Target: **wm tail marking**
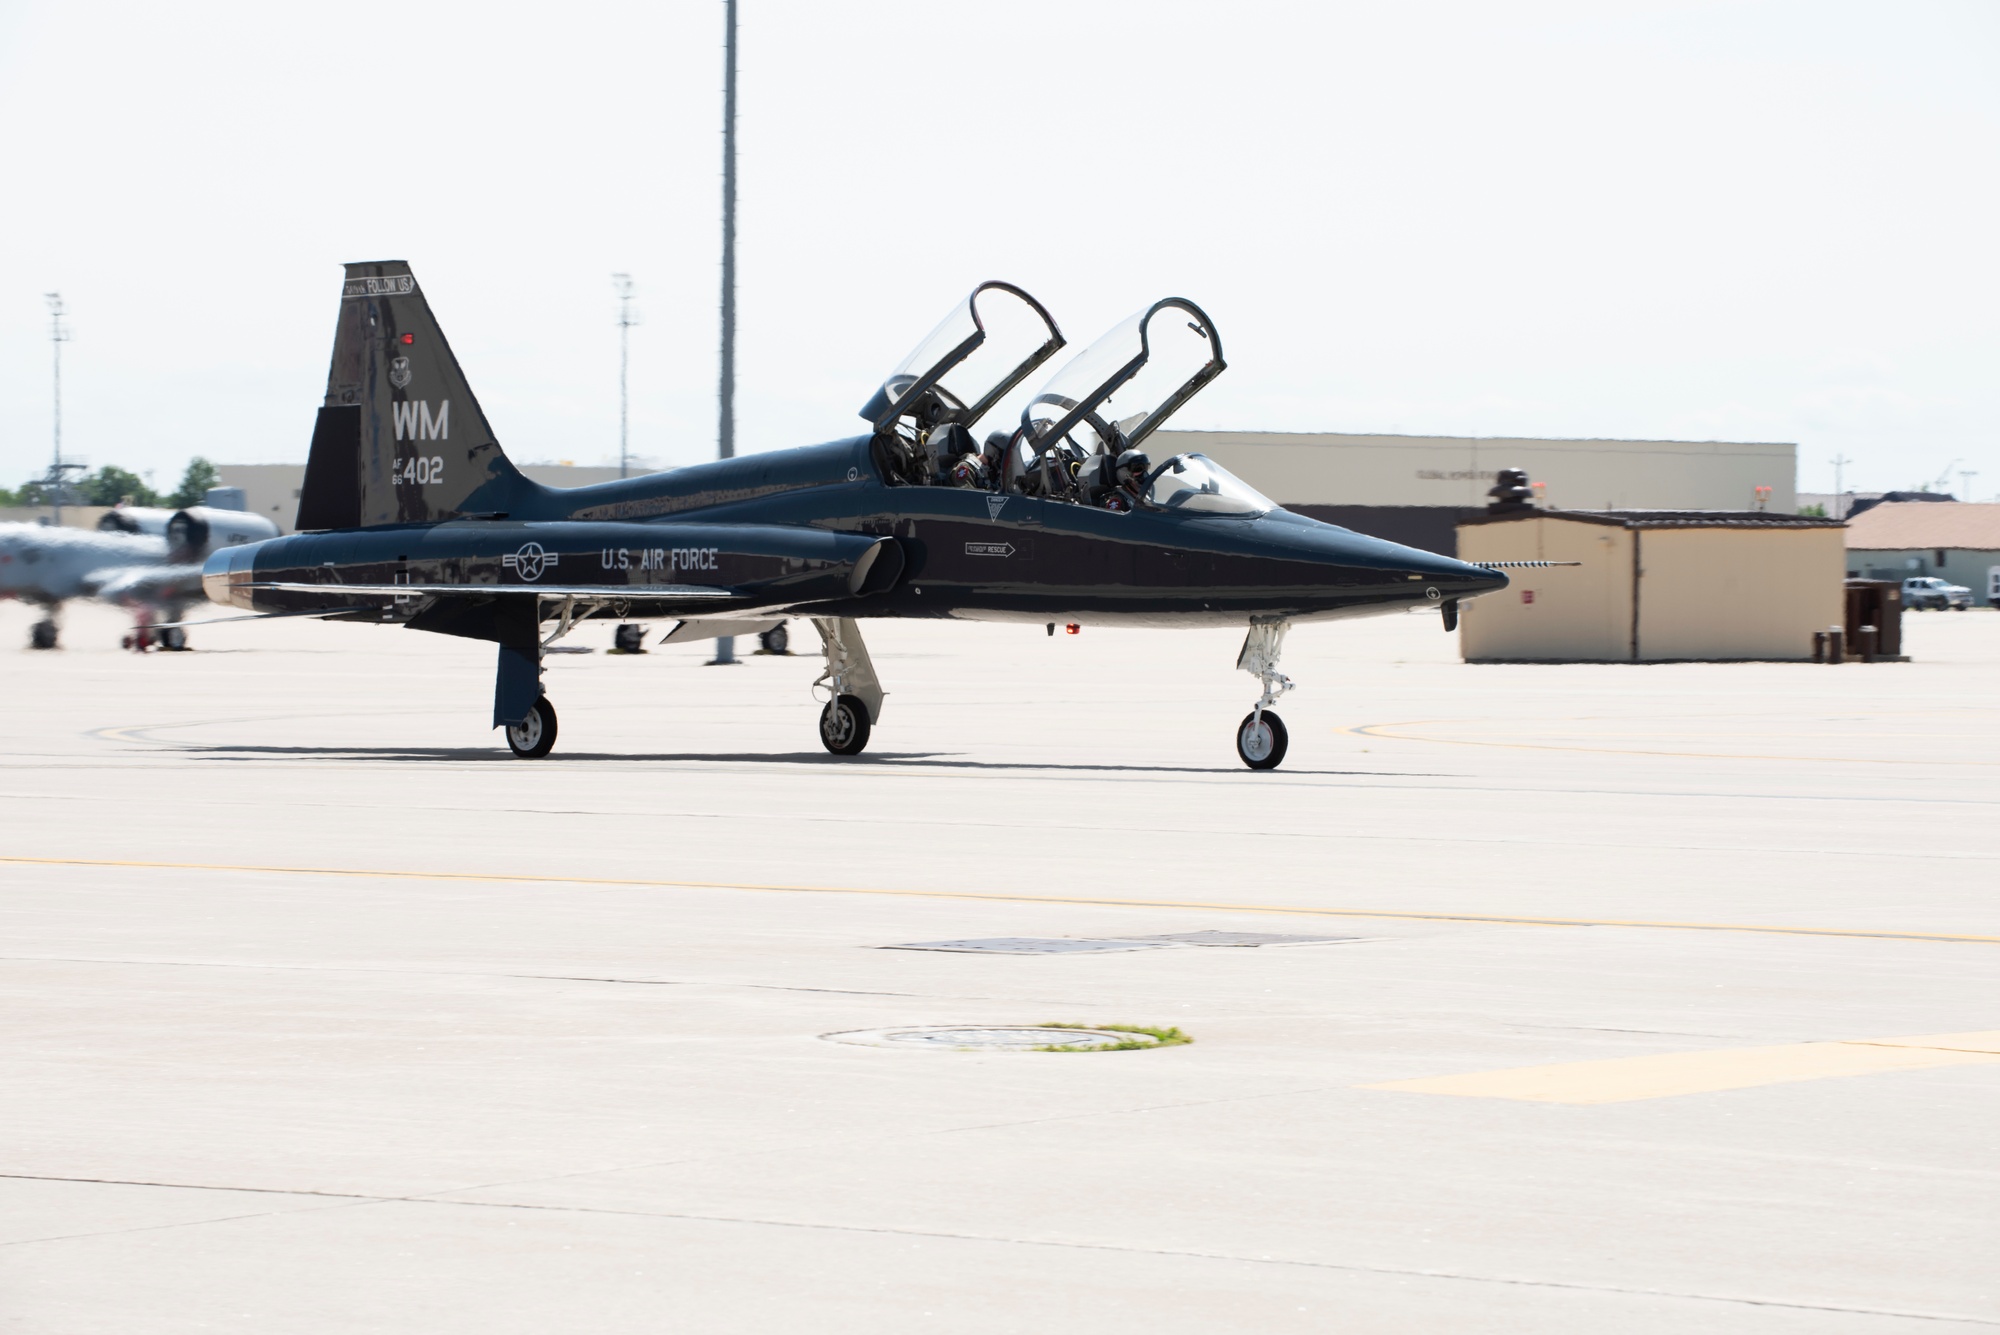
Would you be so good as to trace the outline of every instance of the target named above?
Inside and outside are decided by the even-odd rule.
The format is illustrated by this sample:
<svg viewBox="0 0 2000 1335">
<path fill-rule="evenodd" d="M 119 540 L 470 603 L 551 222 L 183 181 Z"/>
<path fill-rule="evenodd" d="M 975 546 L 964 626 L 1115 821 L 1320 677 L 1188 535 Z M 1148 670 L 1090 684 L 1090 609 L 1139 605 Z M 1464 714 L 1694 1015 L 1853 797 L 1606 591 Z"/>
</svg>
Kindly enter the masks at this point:
<svg viewBox="0 0 2000 1335">
<path fill-rule="evenodd" d="M 441 400 L 434 418 L 428 400 L 392 402 L 396 440 L 448 440 L 449 399 Z"/>
</svg>

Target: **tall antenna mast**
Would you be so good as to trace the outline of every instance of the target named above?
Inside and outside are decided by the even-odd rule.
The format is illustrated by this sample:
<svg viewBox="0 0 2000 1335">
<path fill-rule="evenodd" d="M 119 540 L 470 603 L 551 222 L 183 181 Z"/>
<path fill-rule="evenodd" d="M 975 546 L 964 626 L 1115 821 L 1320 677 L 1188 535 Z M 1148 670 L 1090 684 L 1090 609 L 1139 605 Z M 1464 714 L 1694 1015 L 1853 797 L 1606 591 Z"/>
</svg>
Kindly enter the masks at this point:
<svg viewBox="0 0 2000 1335">
<path fill-rule="evenodd" d="M 72 337 L 64 322 L 65 306 L 59 291 L 44 294 L 51 318 L 50 333 L 53 355 L 53 449 L 51 466 L 48 474 L 49 490 L 55 525 L 60 526 L 65 482 L 61 443 L 61 345 Z"/>
<path fill-rule="evenodd" d="M 737 0 L 725 0 L 725 67 L 723 155 L 723 252 L 722 256 L 718 447 L 720 459 L 735 457 L 734 421 L 735 281 L 736 148 Z M 710 665 L 735 664 L 734 636 L 721 636 L 716 639 L 716 655 Z"/>
<path fill-rule="evenodd" d="M 629 352 L 629 328 L 641 322 L 630 307 L 636 288 L 629 274 L 614 273 L 612 279 L 620 304 L 618 323 L 620 330 L 620 479 L 629 476 L 629 401 L 628 378 Z"/>
<path fill-rule="evenodd" d="M 1843 454 L 1837 455 L 1830 461 L 1835 469 L 1834 518 L 1842 519 L 1846 517 L 1847 504 L 1843 486 L 1844 466 L 1853 461 Z"/>
</svg>

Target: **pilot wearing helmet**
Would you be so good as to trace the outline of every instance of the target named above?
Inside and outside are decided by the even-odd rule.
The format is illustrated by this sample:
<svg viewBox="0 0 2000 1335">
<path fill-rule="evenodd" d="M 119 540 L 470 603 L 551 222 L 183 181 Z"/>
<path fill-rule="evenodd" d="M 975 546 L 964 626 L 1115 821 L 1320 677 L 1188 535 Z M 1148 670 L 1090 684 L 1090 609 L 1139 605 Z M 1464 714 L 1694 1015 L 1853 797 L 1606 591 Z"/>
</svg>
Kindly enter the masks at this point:
<svg viewBox="0 0 2000 1335">
<path fill-rule="evenodd" d="M 1118 455 L 1112 468 L 1113 484 L 1103 489 L 1096 499 L 1097 506 L 1116 512 L 1129 512 L 1136 507 L 1145 478 L 1150 469 L 1150 459 L 1142 450 L 1128 449 Z"/>
</svg>

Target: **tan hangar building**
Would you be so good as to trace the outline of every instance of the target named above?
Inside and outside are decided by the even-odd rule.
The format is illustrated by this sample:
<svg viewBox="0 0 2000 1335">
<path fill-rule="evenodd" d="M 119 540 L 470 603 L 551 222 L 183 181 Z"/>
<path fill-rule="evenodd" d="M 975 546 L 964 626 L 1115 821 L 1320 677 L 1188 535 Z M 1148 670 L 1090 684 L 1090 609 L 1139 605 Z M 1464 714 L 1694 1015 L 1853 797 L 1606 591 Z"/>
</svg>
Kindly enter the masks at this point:
<svg viewBox="0 0 2000 1335">
<path fill-rule="evenodd" d="M 1768 511 L 1788 514 L 1796 510 L 1796 445 L 1787 443 L 1715 442 L 1162 430 L 1147 446 L 1156 459 L 1178 452 L 1203 452 L 1279 503 L 1307 516 L 1427 550 L 1453 555 L 1458 522 L 1483 513 L 1496 473 L 1503 468 L 1524 469 L 1537 487 L 1537 504 L 1560 509 Z"/>
<path fill-rule="evenodd" d="M 1460 648 L 1466 661 L 1648 662 L 1698 660 L 1809 660 L 1815 632 L 1843 623 L 1847 553 L 1841 520 L 1753 511 L 1569 511 L 1527 508 L 1469 518 L 1458 527 L 1458 556 L 1467 561 L 1544 561 L 1576 564 L 1511 570 L 1510 588 L 1467 603 L 1461 611 Z"/>
</svg>

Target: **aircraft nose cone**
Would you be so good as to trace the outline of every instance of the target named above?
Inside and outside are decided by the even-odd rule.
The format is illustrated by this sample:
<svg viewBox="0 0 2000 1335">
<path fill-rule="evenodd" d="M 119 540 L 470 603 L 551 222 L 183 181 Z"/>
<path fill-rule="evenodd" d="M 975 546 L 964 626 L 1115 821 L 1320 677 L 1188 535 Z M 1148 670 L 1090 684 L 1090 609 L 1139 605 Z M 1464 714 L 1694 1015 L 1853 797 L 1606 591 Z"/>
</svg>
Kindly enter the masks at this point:
<svg viewBox="0 0 2000 1335">
<path fill-rule="evenodd" d="M 1453 559 L 1440 559 L 1436 569 L 1425 572 L 1447 596 L 1469 597 L 1505 589 L 1511 581 L 1505 572 Z"/>
</svg>

